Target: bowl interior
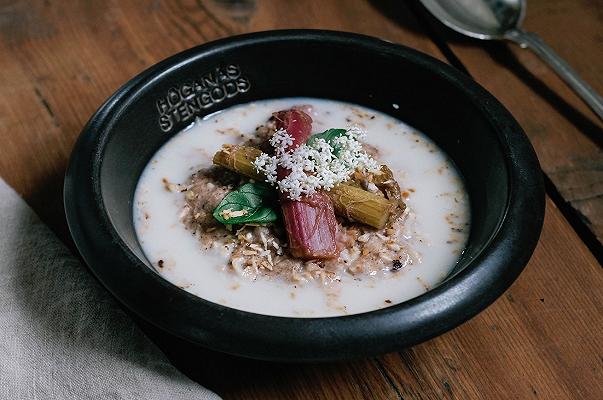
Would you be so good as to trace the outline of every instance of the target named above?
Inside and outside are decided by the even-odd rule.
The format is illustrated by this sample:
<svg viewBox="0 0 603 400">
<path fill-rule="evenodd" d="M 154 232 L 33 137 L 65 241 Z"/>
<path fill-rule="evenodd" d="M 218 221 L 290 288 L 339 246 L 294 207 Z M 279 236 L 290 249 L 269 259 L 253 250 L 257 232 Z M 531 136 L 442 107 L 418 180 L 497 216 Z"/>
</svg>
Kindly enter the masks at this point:
<svg viewBox="0 0 603 400">
<path fill-rule="evenodd" d="M 420 57 L 405 57 L 385 51 L 375 52 L 374 48 L 342 41 L 337 42 L 297 41 L 294 48 L 289 41 L 248 42 L 242 41 L 215 52 L 209 51 L 168 69 L 137 92 L 128 105 L 112 122 L 103 151 L 100 173 L 100 191 L 107 215 L 118 234 L 132 252 L 147 264 L 134 232 L 132 216 L 132 200 L 139 176 L 152 155 L 173 135 L 191 123 L 196 116 L 202 116 L 233 105 L 261 99 L 302 96 L 334 99 L 363 105 L 392 115 L 429 136 L 452 158 L 464 179 L 471 200 L 472 226 L 468 245 L 454 273 L 465 269 L 487 244 L 496 232 L 504 216 L 509 194 L 509 172 L 505 157 L 505 148 L 494 129 L 478 106 L 478 100 L 467 93 L 459 83 L 442 71 L 426 68 Z"/>
</svg>

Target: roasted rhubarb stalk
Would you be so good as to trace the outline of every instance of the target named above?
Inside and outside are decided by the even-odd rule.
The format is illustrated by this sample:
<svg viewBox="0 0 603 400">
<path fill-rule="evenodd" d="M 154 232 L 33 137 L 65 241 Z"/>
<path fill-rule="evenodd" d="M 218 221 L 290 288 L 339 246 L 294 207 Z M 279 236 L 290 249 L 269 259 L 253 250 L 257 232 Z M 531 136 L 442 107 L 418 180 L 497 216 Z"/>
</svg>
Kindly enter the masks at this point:
<svg viewBox="0 0 603 400">
<path fill-rule="evenodd" d="M 293 137 L 294 141 L 286 150 L 292 150 L 306 142 L 311 135 L 312 122 L 312 118 L 303 111 L 296 109 L 290 109 L 292 110 L 281 111 L 273 113 L 276 129 L 284 129 L 287 133 Z"/>
<path fill-rule="evenodd" d="M 295 257 L 306 259 L 312 259 L 331 258 L 337 255 L 336 237 L 337 233 L 337 225 L 331 200 L 322 192 L 318 192 L 310 196 L 304 196 L 300 201 L 294 201 L 281 196 L 281 206 L 291 254 Z"/>
<path fill-rule="evenodd" d="M 329 191 L 328 195 L 334 205 L 335 211 L 338 215 L 343 216 L 351 220 L 360 222 L 367 225 L 380 229 L 385 227 L 396 208 L 395 202 L 355 186 L 344 184 L 339 184 Z"/>
<path fill-rule="evenodd" d="M 216 153 L 213 158 L 213 163 L 248 177 L 262 182 L 266 177 L 258 173 L 252 162 L 262 153 L 260 149 L 254 147 L 234 145 L 224 144 L 221 150 Z"/>
<path fill-rule="evenodd" d="M 336 214 L 361 223 L 380 229 L 384 228 L 394 211 L 401 208 L 397 206 L 395 199 L 390 200 L 358 187 L 342 183 L 336 186 L 326 193 L 332 201 Z M 262 181 L 265 177 L 257 172 L 253 165 L 253 161 L 261 154 L 260 150 L 254 147 L 226 145 L 215 154 L 213 160 L 214 164 L 219 165 L 253 179 Z M 403 212 L 403 203 L 401 203 L 402 210 Z"/>
<path fill-rule="evenodd" d="M 281 194 L 281 207 L 283 215 L 283 219 L 288 238 L 291 254 L 296 257 L 304 259 L 327 258 L 332 258 L 338 255 L 336 239 L 338 225 L 335 216 L 333 206 L 328 196 L 320 191 L 310 196 L 303 196 L 298 200 L 290 200 L 286 194 Z M 293 139 L 293 143 L 284 150 L 289 151 L 304 143 L 310 137 L 312 118 L 301 110 L 288 110 L 274 113 L 276 128 L 285 130 Z M 280 179 L 286 177 L 289 172 L 279 167 L 277 174 Z"/>
</svg>

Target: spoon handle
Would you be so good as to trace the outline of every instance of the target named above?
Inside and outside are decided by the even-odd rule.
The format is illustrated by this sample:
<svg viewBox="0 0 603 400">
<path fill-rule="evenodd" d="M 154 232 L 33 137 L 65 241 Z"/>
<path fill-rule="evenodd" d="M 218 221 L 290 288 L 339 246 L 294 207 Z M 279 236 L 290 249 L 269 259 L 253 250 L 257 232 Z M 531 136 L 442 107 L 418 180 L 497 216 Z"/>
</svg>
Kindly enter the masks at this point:
<svg viewBox="0 0 603 400">
<path fill-rule="evenodd" d="M 589 85 L 560 57 L 536 34 L 517 29 L 508 32 L 505 36 L 506 39 L 517 43 L 523 48 L 530 48 L 558 74 L 582 99 L 598 116 L 603 121 L 603 98 Z"/>
</svg>

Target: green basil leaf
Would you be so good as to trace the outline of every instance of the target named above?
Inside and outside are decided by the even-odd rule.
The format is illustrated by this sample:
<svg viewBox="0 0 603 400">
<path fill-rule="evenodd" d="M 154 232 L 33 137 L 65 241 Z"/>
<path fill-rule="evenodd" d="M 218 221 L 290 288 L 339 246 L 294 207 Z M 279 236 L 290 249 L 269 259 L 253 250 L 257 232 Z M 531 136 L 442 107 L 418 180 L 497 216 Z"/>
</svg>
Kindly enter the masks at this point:
<svg viewBox="0 0 603 400">
<path fill-rule="evenodd" d="M 246 183 L 237 190 L 230 193 L 225 196 L 213 213 L 215 219 L 224 224 L 240 224 L 245 223 L 266 224 L 276 221 L 278 217 L 274 207 L 270 207 L 274 204 L 277 197 L 275 191 L 268 186 L 262 183 Z M 234 213 L 235 217 L 230 215 Z"/>
<path fill-rule="evenodd" d="M 333 128 L 325 131 L 321 133 L 313 134 L 307 141 L 307 143 L 310 147 L 317 139 L 323 139 L 333 147 L 334 153 L 337 156 L 340 150 L 339 146 L 335 144 L 335 139 L 344 135 L 347 133 L 347 129 Z"/>
<path fill-rule="evenodd" d="M 251 215 L 249 217 L 245 222 L 247 223 L 262 224 L 266 224 L 274 222 L 279 218 L 274 208 L 268 207 L 260 207 Z"/>
<path fill-rule="evenodd" d="M 237 191 L 246 197 L 249 203 L 250 207 L 255 208 L 260 206 L 261 204 L 273 202 L 277 199 L 276 192 L 275 190 L 266 184 L 262 183 L 248 183 L 241 186 Z"/>
</svg>

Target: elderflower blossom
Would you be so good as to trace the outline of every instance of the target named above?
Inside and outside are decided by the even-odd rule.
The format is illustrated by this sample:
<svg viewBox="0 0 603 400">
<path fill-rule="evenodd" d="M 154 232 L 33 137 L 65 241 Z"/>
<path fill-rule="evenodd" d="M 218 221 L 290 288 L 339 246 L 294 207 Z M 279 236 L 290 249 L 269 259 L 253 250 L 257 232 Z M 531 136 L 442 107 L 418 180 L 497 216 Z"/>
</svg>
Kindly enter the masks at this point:
<svg viewBox="0 0 603 400">
<path fill-rule="evenodd" d="M 283 150 L 287 148 L 293 144 L 294 138 L 290 135 L 283 129 L 279 129 L 270 139 L 269 142 L 275 149 L 279 149 Z"/>
<path fill-rule="evenodd" d="M 258 173 L 263 173 L 266 177 L 266 182 L 276 187 L 293 200 L 299 200 L 301 196 L 314 194 L 319 189 L 328 191 L 338 184 L 348 180 L 350 176 L 356 169 L 371 172 L 376 172 L 380 169 L 378 163 L 363 150 L 359 139 L 366 135 L 362 130 L 355 126 L 347 129 L 346 134 L 334 139 L 332 144 L 321 138 L 314 140 L 309 144 L 302 144 L 292 150 L 287 150 L 295 140 L 284 130 L 277 131 L 270 140 L 270 144 L 275 148 L 275 156 L 270 156 L 264 153 L 254 160 L 254 165 Z M 277 170 L 278 166 L 291 172 L 281 180 L 277 180 Z"/>
<path fill-rule="evenodd" d="M 255 159 L 253 163 L 257 171 L 261 171 L 265 174 L 266 178 L 266 182 L 272 184 L 276 184 L 277 168 L 277 164 L 278 162 L 275 156 L 272 157 L 265 153 L 263 153 Z"/>
</svg>

